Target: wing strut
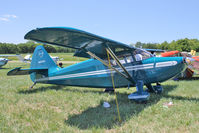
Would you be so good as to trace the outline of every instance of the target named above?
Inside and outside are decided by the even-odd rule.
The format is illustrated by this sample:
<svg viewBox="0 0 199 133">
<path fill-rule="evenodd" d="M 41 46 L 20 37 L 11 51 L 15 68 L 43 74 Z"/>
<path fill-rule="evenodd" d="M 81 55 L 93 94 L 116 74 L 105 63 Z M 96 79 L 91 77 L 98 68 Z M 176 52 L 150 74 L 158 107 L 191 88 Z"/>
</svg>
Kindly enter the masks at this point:
<svg viewBox="0 0 199 133">
<path fill-rule="evenodd" d="M 117 57 L 112 50 L 108 47 L 106 49 L 107 51 L 111 56 L 123 70 L 126 74 L 128 80 L 134 83 L 133 79 L 132 78 L 128 72 L 123 65 L 122 65 Z"/>
<path fill-rule="evenodd" d="M 111 66 L 110 66 L 100 58 L 91 52 L 89 51 L 85 52 L 90 55 L 92 57 L 98 60 L 106 66 L 109 67 L 114 70 L 118 73 L 124 77 L 128 80 L 129 80 L 128 76 L 122 73 L 115 68 Z M 132 81 L 131 80 L 131 82 L 132 82 Z"/>
</svg>

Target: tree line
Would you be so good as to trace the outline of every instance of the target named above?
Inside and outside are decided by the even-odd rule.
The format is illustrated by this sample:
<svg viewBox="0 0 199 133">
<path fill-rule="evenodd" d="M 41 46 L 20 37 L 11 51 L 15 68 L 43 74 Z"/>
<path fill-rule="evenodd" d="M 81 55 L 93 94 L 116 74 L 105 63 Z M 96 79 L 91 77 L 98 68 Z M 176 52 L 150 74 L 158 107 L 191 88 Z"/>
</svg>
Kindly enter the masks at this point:
<svg viewBox="0 0 199 133">
<path fill-rule="evenodd" d="M 16 54 L 29 53 L 33 53 L 34 49 L 39 45 L 43 45 L 45 49 L 46 49 L 48 53 L 71 53 L 75 51 L 74 49 L 61 47 L 58 46 L 46 45 L 41 44 L 33 42 L 34 41 L 29 41 L 25 43 L 14 44 L 10 43 L 0 43 L 0 54 Z"/>
<path fill-rule="evenodd" d="M 41 45 L 43 45 L 45 49 L 46 49 L 48 53 L 68 53 L 75 52 L 75 50 L 70 48 L 58 47 L 60 46 L 45 45 L 33 42 L 34 41 L 28 41 L 25 43 L 14 44 L 6 43 L 0 43 L 0 54 L 16 54 L 29 53 L 33 53 L 34 50 L 36 46 Z M 170 43 L 166 41 L 162 43 L 146 43 L 138 42 L 134 44 L 129 44 L 132 46 L 140 48 L 157 49 L 167 50 L 169 51 L 174 50 L 185 51 L 189 51 L 194 50 L 198 52 L 199 52 L 199 40 L 197 39 L 190 39 L 186 38 L 184 39 L 174 40 L 171 42 Z"/>
<path fill-rule="evenodd" d="M 181 51 L 185 51 L 190 52 L 188 51 L 194 50 L 198 52 L 199 52 L 199 40 L 197 39 L 190 39 L 186 38 L 184 39 L 180 39 L 176 41 L 174 39 L 173 41 L 169 43 L 170 42 L 165 41 L 162 43 L 144 43 L 138 42 L 134 44 L 129 44 L 132 46 L 134 46 L 140 48 L 156 49 L 168 50 L 169 51 L 176 50 Z"/>
</svg>

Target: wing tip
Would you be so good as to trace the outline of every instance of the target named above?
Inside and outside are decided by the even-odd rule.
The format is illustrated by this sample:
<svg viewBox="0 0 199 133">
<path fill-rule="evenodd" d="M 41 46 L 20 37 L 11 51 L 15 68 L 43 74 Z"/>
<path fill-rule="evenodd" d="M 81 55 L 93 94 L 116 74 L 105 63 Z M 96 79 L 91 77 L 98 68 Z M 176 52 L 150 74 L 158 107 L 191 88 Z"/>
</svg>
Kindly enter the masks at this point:
<svg viewBox="0 0 199 133">
<path fill-rule="evenodd" d="M 7 76 L 11 76 L 16 75 L 17 72 L 20 71 L 21 67 L 16 67 L 18 68 L 15 68 L 11 70 L 7 73 Z"/>
</svg>

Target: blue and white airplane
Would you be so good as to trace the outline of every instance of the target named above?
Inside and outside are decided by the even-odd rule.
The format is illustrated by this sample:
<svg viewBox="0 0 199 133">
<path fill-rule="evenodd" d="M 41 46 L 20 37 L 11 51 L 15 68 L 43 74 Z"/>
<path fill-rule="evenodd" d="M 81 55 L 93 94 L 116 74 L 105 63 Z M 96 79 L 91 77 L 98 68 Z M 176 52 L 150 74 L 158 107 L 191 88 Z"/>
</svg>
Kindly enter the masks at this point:
<svg viewBox="0 0 199 133">
<path fill-rule="evenodd" d="M 133 100 L 140 101 L 147 101 L 150 95 L 149 92 L 143 89 L 143 86 L 146 85 L 149 91 L 152 92 L 162 91 L 162 87 L 160 85 L 156 86 L 152 86 L 152 83 L 159 83 L 165 81 L 174 77 L 186 69 L 187 66 L 190 62 L 188 58 L 178 57 L 155 57 L 150 53 L 142 49 L 135 48 L 125 44 L 101 37 L 84 31 L 72 28 L 64 27 L 49 27 L 45 28 L 40 28 L 33 30 L 29 32 L 25 35 L 25 39 L 31 40 L 42 43 L 71 48 L 76 49 L 74 56 L 80 57 L 91 58 L 87 60 L 64 68 L 57 66 L 46 51 L 43 46 L 37 46 L 35 50 L 32 58 L 31 67 L 27 69 L 16 68 L 10 71 L 9 71 L 7 75 L 23 75 L 30 74 L 31 79 L 34 83 L 33 86 L 37 83 L 52 84 L 72 86 L 92 87 L 99 88 L 116 88 L 125 87 L 136 86 L 137 91 L 129 95 L 128 98 Z"/>
</svg>

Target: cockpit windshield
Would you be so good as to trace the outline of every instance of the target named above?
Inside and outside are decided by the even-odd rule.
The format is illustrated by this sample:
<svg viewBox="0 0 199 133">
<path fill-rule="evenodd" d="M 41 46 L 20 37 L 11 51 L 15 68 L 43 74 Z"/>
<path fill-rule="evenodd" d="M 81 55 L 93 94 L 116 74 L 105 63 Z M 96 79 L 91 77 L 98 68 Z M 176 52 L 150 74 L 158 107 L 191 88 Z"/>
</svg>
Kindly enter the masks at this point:
<svg viewBox="0 0 199 133">
<path fill-rule="evenodd" d="M 136 61 L 144 60 L 149 58 L 154 56 L 149 52 L 146 51 L 142 49 L 136 49 L 133 53 L 134 56 Z"/>
</svg>

